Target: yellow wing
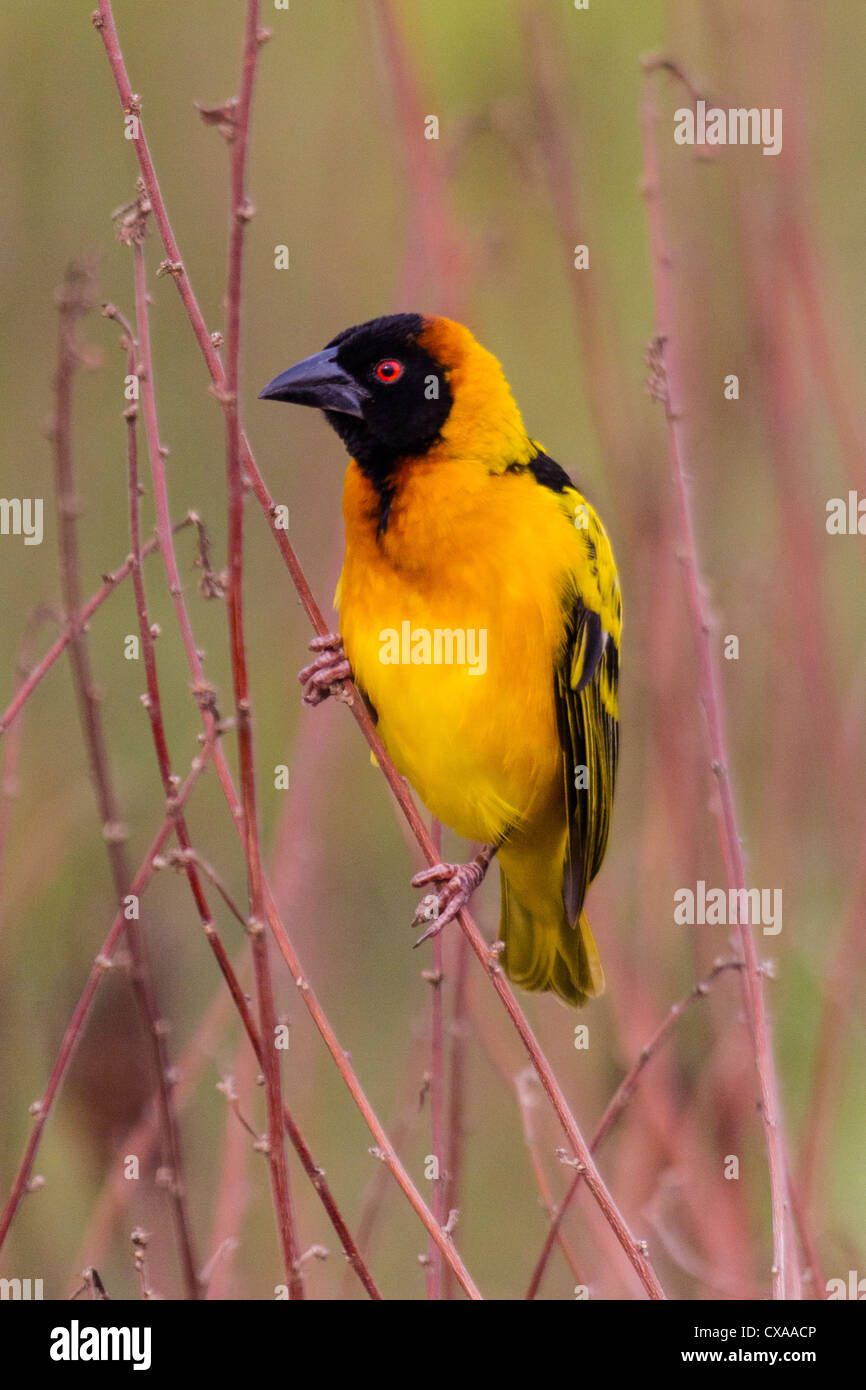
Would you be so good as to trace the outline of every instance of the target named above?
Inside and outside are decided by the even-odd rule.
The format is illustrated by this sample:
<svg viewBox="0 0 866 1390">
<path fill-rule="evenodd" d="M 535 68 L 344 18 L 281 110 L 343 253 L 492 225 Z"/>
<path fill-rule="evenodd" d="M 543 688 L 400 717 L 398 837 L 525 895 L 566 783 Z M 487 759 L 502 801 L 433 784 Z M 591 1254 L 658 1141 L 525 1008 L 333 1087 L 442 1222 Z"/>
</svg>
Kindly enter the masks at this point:
<svg viewBox="0 0 866 1390">
<path fill-rule="evenodd" d="M 566 640 L 555 670 L 556 707 L 563 763 L 568 835 L 564 891 L 567 913 L 572 924 L 579 919 L 588 885 L 601 867 L 609 836 L 618 756 L 618 701 L 619 653 L 622 617 L 618 577 L 610 543 L 598 517 L 578 491 L 569 487 L 562 492 L 562 506 L 576 524 L 581 544 L 581 560 L 569 574 L 564 602 L 568 613 Z"/>
</svg>

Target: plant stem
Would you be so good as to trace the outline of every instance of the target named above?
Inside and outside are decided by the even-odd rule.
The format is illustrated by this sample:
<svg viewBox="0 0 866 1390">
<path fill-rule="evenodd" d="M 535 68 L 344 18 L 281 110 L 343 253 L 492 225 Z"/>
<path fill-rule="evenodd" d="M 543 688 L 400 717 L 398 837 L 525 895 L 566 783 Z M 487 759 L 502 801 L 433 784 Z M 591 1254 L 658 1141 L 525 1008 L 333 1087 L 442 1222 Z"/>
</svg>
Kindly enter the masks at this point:
<svg viewBox="0 0 866 1390">
<path fill-rule="evenodd" d="M 680 535 L 682 568 L 699 657 L 701 696 L 706 717 L 709 752 L 718 790 L 716 817 L 719 839 L 729 887 L 746 891 L 744 858 L 729 773 L 729 757 L 723 721 L 722 703 L 711 640 L 712 624 L 703 592 L 687 477 L 690 473 L 683 421 L 683 394 L 675 326 L 672 263 L 662 208 L 656 143 L 652 67 L 646 68 L 641 118 L 644 168 L 643 188 L 647 209 L 656 313 L 656 332 L 652 364 L 659 380 L 658 390 L 664 405 Z M 743 985 L 761 1095 L 761 1111 L 767 1148 L 772 1209 L 773 1239 L 772 1285 L 774 1299 L 785 1299 L 789 1292 L 789 1213 L 786 1183 L 786 1160 L 778 1087 L 762 980 L 749 921 L 739 924 L 738 933 L 744 962 Z"/>
<path fill-rule="evenodd" d="M 457 919 L 517 1031 L 580 1163 L 587 1168 L 587 1183 L 650 1298 L 665 1296 L 646 1253 L 645 1243 L 635 1240 L 596 1168 L 562 1090 L 501 969 L 496 952 L 490 952 L 471 915 L 463 909 Z M 395 1154 L 388 1148 L 386 1137 L 354 1073 L 341 1054 L 337 1040 L 309 984 L 300 971 L 299 962 L 270 897 L 266 903 L 268 919 L 286 962 L 302 983 L 305 1000 L 347 1085 L 379 1143 L 379 1154 L 389 1164 L 412 1205 L 438 1243 L 471 1297 L 481 1297 L 451 1242 L 433 1218 Z M 154 170 L 141 122 L 135 146 L 145 187 L 170 261 L 179 267 L 174 277 L 218 393 L 227 393 L 227 377 L 210 337 L 186 275 Z M 346 687 L 351 709 L 430 866 L 436 863 L 435 849 L 415 805 L 396 770 L 357 691 L 350 684 Z M 125 110 L 135 104 L 117 38 L 109 0 L 99 0 L 98 27 Z M 270 527 L 307 613 L 318 635 L 329 631 L 285 531 Z M 241 461 L 264 512 L 273 519 L 276 505 L 257 467 L 245 435 L 239 434 Z"/>
<path fill-rule="evenodd" d="M 130 555 L 119 568 L 106 576 L 102 587 L 72 615 L 66 624 L 65 629 L 49 650 L 20 683 L 13 699 L 0 717 L 0 738 L 5 734 L 37 687 L 67 647 L 74 634 L 86 630 L 90 619 L 114 591 L 118 584 L 131 574 L 134 559 Z M 142 558 L 146 558 L 159 548 L 157 538 L 152 538 L 142 549 Z M 191 524 L 188 516 L 171 527 L 173 535 Z"/>
<path fill-rule="evenodd" d="M 94 996 L 104 975 L 111 965 L 111 960 L 120 938 L 129 925 L 121 905 L 97 955 L 84 989 L 66 1029 L 44 1093 L 31 1109 L 35 1119 L 9 1198 L 0 1218 L 0 1250 L 3 1245 L 11 1223 L 28 1185 L 35 1156 L 48 1118 L 62 1080 L 83 1030 Z M 140 898 L 155 870 L 154 862 L 174 832 L 176 810 L 185 804 L 198 778 L 204 770 L 213 752 L 214 745 L 211 740 L 206 740 L 193 762 L 190 772 L 175 796 L 173 806 L 165 818 L 135 876 L 129 884 L 128 893 Z"/>
<path fill-rule="evenodd" d="M 251 706 L 243 615 L 243 528 L 244 488 L 241 470 L 239 403 L 239 358 L 244 230 L 249 214 L 245 191 L 246 154 L 259 44 L 259 0 L 247 0 L 240 94 L 231 146 L 231 197 L 228 277 L 225 388 L 221 396 L 225 414 L 226 456 L 229 518 L 227 603 L 238 742 L 240 779 L 250 910 L 248 925 L 254 960 L 267 1105 L 269 1169 L 290 1299 L 304 1298 L 283 1136 L 283 1108 L 279 1057 L 275 1044 L 276 1018 L 264 920 L 264 886 L 258 820 Z"/>
<path fill-rule="evenodd" d="M 435 1220 L 390 1143 L 388 1137 L 303 970 L 282 923 L 272 895 L 265 880 L 265 910 L 270 927 L 310 1013 L 340 1073 L 375 1140 L 377 1157 L 386 1164 L 412 1207 L 438 1245 L 468 1297 L 476 1300 L 482 1297 L 451 1240 Z M 134 142 L 146 193 L 173 269 L 172 273 L 218 393 L 225 390 L 226 380 L 221 360 L 210 337 L 180 259 L 179 252 L 155 174 L 142 121 L 138 140 Z M 160 525 L 161 512 L 167 525 L 167 503 L 161 507 L 164 490 L 164 467 L 160 487 L 155 489 L 158 534 L 185 649 L 206 731 L 216 727 L 214 693 L 205 678 L 187 615 L 171 537 Z M 95 23 L 104 43 L 111 68 L 124 106 L 135 103 L 116 33 L 109 0 L 100 0 Z M 213 753 L 215 768 L 239 833 L 243 837 L 243 813 L 223 751 L 217 743 Z M 282 551 L 306 610 L 318 614 L 319 631 L 325 631 L 323 620 L 290 543 Z M 242 462 L 264 507 L 274 516 L 276 507 L 256 468 L 245 435 L 241 434 Z M 280 544 L 284 538 L 283 531 L 273 531 Z"/>
<path fill-rule="evenodd" d="M 82 608 L 77 527 L 78 503 L 75 494 L 71 436 L 72 382 L 78 359 L 75 324 L 88 307 L 87 270 L 72 266 L 58 295 L 59 319 L 55 419 L 53 433 L 62 588 L 67 619 L 72 630 L 68 648 L 81 722 L 118 904 L 130 893 L 131 872 L 125 848 L 126 832 L 111 774 L 99 697 L 93 677 L 86 637 L 74 624 L 74 616 Z M 155 1075 L 163 1141 L 163 1166 L 168 1169 L 167 1189 L 170 1197 L 187 1297 L 198 1300 L 201 1293 L 186 1195 L 180 1134 L 172 1096 L 171 1070 L 165 1021 L 161 1019 L 148 954 L 137 913 L 125 922 L 132 967 L 129 978 L 147 1032 Z"/>
<path fill-rule="evenodd" d="M 431 1125 L 431 1154 L 435 1162 L 431 1204 L 434 1217 L 440 1226 L 444 1226 L 449 1216 L 445 1205 L 447 1176 L 444 1119 L 444 1018 L 443 1013 L 444 957 L 442 936 L 438 933 L 433 942 L 433 969 L 425 974 L 431 988 L 431 1056 L 429 1093 Z M 426 1270 L 426 1291 L 428 1300 L 441 1301 L 443 1293 L 443 1274 L 441 1253 L 431 1237 L 428 1248 Z M 442 825 L 434 817 L 431 828 L 437 854 L 442 856 Z"/>
<path fill-rule="evenodd" d="M 658 1051 L 674 1026 L 690 1005 L 704 997 L 718 975 L 729 969 L 743 969 L 743 963 L 735 960 L 717 962 L 710 973 L 703 979 L 682 999 L 673 1005 L 620 1083 L 605 1110 L 591 1142 L 591 1152 L 596 1152 L 633 1096 L 645 1068 Z M 531 1300 L 537 1296 L 538 1289 L 563 1220 L 577 1192 L 583 1175 L 577 1171 L 553 1218 L 544 1245 L 527 1290 L 526 1299 Z"/>
</svg>

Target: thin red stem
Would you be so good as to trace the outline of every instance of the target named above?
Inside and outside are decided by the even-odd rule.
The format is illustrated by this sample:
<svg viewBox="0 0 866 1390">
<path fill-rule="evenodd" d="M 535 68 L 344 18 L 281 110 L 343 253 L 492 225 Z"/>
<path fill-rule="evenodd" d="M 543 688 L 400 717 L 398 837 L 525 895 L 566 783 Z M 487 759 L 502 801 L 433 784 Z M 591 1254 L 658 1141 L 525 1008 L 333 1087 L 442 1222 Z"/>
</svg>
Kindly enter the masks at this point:
<svg viewBox="0 0 866 1390">
<path fill-rule="evenodd" d="M 111 595 L 119 584 L 131 574 L 134 559 L 130 555 L 119 568 L 105 577 L 105 581 L 99 590 L 73 614 L 62 633 L 44 656 L 32 669 L 18 687 L 14 697 L 0 717 L 0 738 L 5 734 L 35 690 L 65 650 L 75 633 L 86 630 L 91 617 Z M 159 548 L 158 540 L 153 538 L 142 548 L 142 558 L 146 558 Z M 192 521 L 187 517 L 172 526 L 172 534 L 190 525 Z"/>
<path fill-rule="evenodd" d="M 19 723 L 6 741 L 3 751 L 2 766 L 0 773 L 0 869 L 3 861 L 11 818 L 12 806 L 18 790 L 17 774 L 23 725 Z M 15 667 L 16 695 L 32 672 L 32 649 L 35 633 L 40 624 L 53 618 L 56 623 L 58 615 L 47 605 L 38 605 L 27 620 L 20 642 Z"/>
<path fill-rule="evenodd" d="M 448 1087 L 448 1106 L 445 1157 L 445 1192 L 444 1209 L 446 1213 L 459 1209 L 465 1137 L 464 1119 L 469 1022 L 466 1002 L 470 955 L 469 942 L 462 933 L 454 942 L 456 962 L 454 970 L 453 1004 L 450 1025 L 450 1049 Z M 453 1298 L 453 1280 L 450 1270 L 444 1270 L 444 1292 L 445 1299 Z"/>
<path fill-rule="evenodd" d="M 716 977 L 726 970 L 743 968 L 740 961 L 723 961 L 717 963 L 708 976 L 699 982 L 689 994 L 673 1005 L 620 1083 L 606 1107 L 590 1145 L 593 1154 L 597 1151 L 632 1098 L 645 1068 L 658 1051 L 675 1025 L 690 1005 L 705 997 Z M 583 1175 L 578 1169 L 557 1210 L 547 1234 L 543 1248 L 527 1289 L 526 1299 L 531 1300 L 536 1297 L 558 1233 L 567 1212 L 578 1190 Z"/>
<path fill-rule="evenodd" d="M 61 1083 L 80 1037 L 101 979 L 110 967 L 113 954 L 128 924 L 121 905 L 97 955 L 89 976 L 63 1037 L 44 1093 L 31 1109 L 35 1119 L 9 1198 L 0 1218 L 0 1250 L 30 1180 L 32 1168 L 44 1129 Z M 156 835 L 138 871 L 129 884 L 128 893 L 140 898 L 155 870 L 154 862 L 174 832 L 176 810 L 184 805 L 213 752 L 213 741 L 206 740 L 200 752 L 193 761 L 190 772 L 175 796 L 173 804 Z"/>
<path fill-rule="evenodd" d="M 434 1160 L 434 1168 L 431 1206 L 434 1217 L 440 1226 L 444 1226 L 448 1218 L 446 1206 L 446 1154 L 444 1116 L 444 1017 L 443 1013 L 444 957 L 442 935 L 437 933 L 433 941 L 433 969 L 424 973 L 431 987 L 431 1058 L 429 1095 L 430 1103 L 432 1156 Z M 441 1300 L 443 1293 L 443 1270 L 441 1254 L 432 1238 L 428 1246 L 426 1272 L 426 1291 L 428 1300 Z M 442 854 L 442 825 L 434 818 L 432 825 L 433 840 L 440 859 Z"/>
<path fill-rule="evenodd" d="M 264 923 L 264 885 L 258 821 L 251 705 L 243 616 L 243 531 L 244 487 L 242 475 L 238 392 L 244 231 L 249 214 L 245 192 L 246 154 L 259 46 L 259 0 L 247 0 L 240 94 L 236 110 L 231 151 L 231 192 L 227 311 L 225 388 L 222 394 L 225 417 L 228 501 L 228 555 L 229 577 L 227 602 L 236 717 L 250 912 L 248 926 L 254 958 L 267 1104 L 269 1169 L 290 1299 L 304 1298 L 283 1136 L 283 1108 L 279 1056 L 275 1044 L 276 1015 Z"/>
<path fill-rule="evenodd" d="M 141 208 L 141 221 L 132 225 L 136 311 L 140 354 L 138 377 L 154 488 L 158 535 L 164 539 L 168 527 L 169 509 L 163 452 L 160 445 L 155 393 L 153 358 L 147 302 L 146 268 L 142 243 L 145 209 Z M 146 608 L 139 568 L 136 594 L 148 682 L 148 706 L 161 775 L 166 788 L 171 787 L 171 767 L 162 719 L 152 640 L 146 618 Z M 162 547 L 169 583 L 187 651 L 197 651 L 171 542 Z M 198 912 L 224 974 L 228 959 L 214 931 L 206 899 L 194 862 L 188 858 L 185 867 Z M 282 1244 L 287 1278 L 295 1296 L 301 1296 L 302 1287 L 295 1268 L 296 1249 L 293 1245 L 291 1260 L 287 1260 L 284 1238 Z M 200 700 L 204 708 L 210 696 L 200 659 L 196 657 L 194 673 Z M 137 523 L 137 487 L 130 485 L 130 501 L 134 548 Z M 283 1238 L 291 1231 L 291 1211 L 283 1208 L 279 1225 Z M 187 851 L 193 847 L 185 825 L 178 825 L 181 848 Z M 205 725 L 211 734 L 216 729 L 212 707 Z M 236 1005 L 241 1008 L 242 996 L 239 989 L 231 989 Z M 279 1152 L 285 1157 L 282 1147 L 282 1126 L 280 1122 Z M 273 1021 L 267 1035 L 274 1038 Z M 134 437 L 134 421 L 130 421 L 130 428 Z"/>
<path fill-rule="evenodd" d="M 202 1015 L 194 1033 L 177 1059 L 178 1082 L 176 1096 L 178 1111 L 182 1114 L 195 1093 L 204 1068 L 212 1064 L 222 1030 L 231 1014 L 232 999 L 222 986 L 218 986 Z M 103 1263 L 113 1228 L 132 1197 L 133 1184 L 127 1179 L 122 1165 L 114 1165 L 105 1180 L 70 1266 L 78 1280 L 85 1265 L 99 1266 Z M 118 1153 L 138 1155 L 141 1170 L 149 1163 L 157 1142 L 158 1127 L 154 1106 L 126 1132 L 116 1149 Z M 235 964 L 242 971 L 240 952 Z"/>
<path fill-rule="evenodd" d="M 587 1169 L 587 1183 L 650 1297 L 665 1297 L 642 1243 L 636 1242 L 595 1166 L 562 1091 L 500 967 L 497 953 L 491 953 L 469 913 L 463 910 L 458 919 L 528 1053 L 578 1159 Z M 298 968 L 295 976 L 303 981 L 305 1000 L 347 1085 L 373 1133 L 381 1133 L 380 1149 L 408 1198 L 472 1297 L 480 1296 L 447 1235 L 435 1221 L 396 1156 L 388 1147 L 385 1135 L 355 1075 L 340 1052 L 337 1039 L 309 985 Z M 432 842 L 413 802 L 392 763 L 357 692 L 348 687 L 352 711 L 430 866 L 437 862 Z M 181 261 L 141 126 L 135 146 L 147 192 L 169 257 L 174 262 Z M 217 389 L 226 391 L 226 378 L 184 271 L 174 276 Z M 328 629 L 285 532 L 272 527 L 272 531 L 315 630 L 322 636 Z M 111 14 L 110 0 L 99 0 L 99 29 L 125 108 L 132 96 Z M 258 470 L 244 434 L 240 435 L 241 460 L 262 508 L 273 519 L 276 505 Z M 267 903 L 269 922 L 289 968 L 300 963 L 270 898 Z"/>
<path fill-rule="evenodd" d="M 535 1110 L 538 1101 L 535 1073 L 526 1069 L 513 1078 L 525 1140 L 542 1204 L 551 1219 L 549 1235 L 551 1251 L 554 1243 L 558 1244 L 576 1283 L 584 1285 L 585 1281 L 578 1265 L 577 1260 L 564 1236 L 560 1217 L 564 1204 L 558 1211 L 539 1150 L 535 1121 Z M 571 1187 L 574 1187 L 580 1176 L 579 1171 Z M 545 1251 L 550 1254 L 546 1244 Z"/>
<path fill-rule="evenodd" d="M 662 208 L 655 131 L 655 107 L 652 95 L 652 72 L 646 72 L 641 117 L 644 166 L 644 192 L 647 208 L 656 312 L 655 363 L 661 379 L 680 536 L 683 576 L 699 655 L 701 696 L 706 718 L 709 753 L 718 788 L 717 829 L 729 887 L 746 890 L 745 864 L 729 772 L 729 757 L 723 721 L 722 702 L 711 641 L 712 623 L 703 593 L 688 483 L 688 449 L 683 423 L 683 395 L 675 322 L 672 264 Z M 768 1156 L 773 1228 L 773 1297 L 786 1299 L 792 1286 L 789 1243 L 790 1223 L 786 1182 L 786 1163 L 778 1084 L 770 1037 L 770 1025 L 750 922 L 739 925 L 738 933 L 744 960 L 743 985 L 761 1097 L 761 1112 Z"/>
<path fill-rule="evenodd" d="M 580 375 L 595 430 L 607 465 L 623 477 L 627 446 L 623 424 L 623 403 L 629 395 L 623 388 L 611 346 L 610 324 L 604 313 L 605 295 L 600 292 L 599 272 L 595 262 L 592 273 L 572 267 L 575 244 L 592 243 L 568 145 L 568 135 L 572 119 L 562 106 L 560 77 L 555 50 L 558 36 L 553 32 L 554 16 L 531 0 L 523 0 L 520 16 L 534 112 L 538 128 L 538 145 L 564 266 L 568 266 L 575 311 L 574 319 L 580 345 L 582 371 Z"/>
<path fill-rule="evenodd" d="M 119 802 L 112 778 L 99 696 L 95 687 L 86 635 L 74 625 L 74 615 L 82 609 L 77 519 L 80 511 L 76 497 L 72 449 L 72 384 L 79 357 L 75 325 L 89 307 L 89 277 L 86 267 L 72 267 L 58 295 L 59 319 L 56 383 L 56 415 L 54 423 L 55 481 L 63 596 L 67 619 L 72 629 L 68 648 L 80 718 L 117 901 L 121 904 L 130 891 L 131 869 L 125 847 L 127 832 L 120 813 Z M 163 1143 L 163 1164 L 170 1175 L 168 1186 L 187 1298 L 198 1299 L 200 1290 L 185 1184 L 180 1134 L 172 1094 L 171 1069 L 164 1022 L 160 1015 L 150 963 L 138 916 L 134 913 L 125 923 L 131 961 L 130 981 L 146 1030 L 155 1074 Z"/>
<path fill-rule="evenodd" d="M 163 786 L 167 796 L 172 796 L 174 785 L 160 701 L 153 636 L 151 630 L 141 564 L 139 489 L 135 409 L 126 411 L 128 438 L 130 516 L 133 566 L 133 580 L 148 690 L 147 703 Z M 177 816 L 177 833 L 181 851 L 180 862 L 186 874 L 205 934 L 215 955 L 260 1067 L 263 1063 L 261 1044 L 244 992 L 213 924 L 185 817 L 179 812 Z M 328 1186 L 287 1106 L 284 1110 L 284 1121 L 287 1133 L 331 1220 L 349 1262 L 372 1298 L 382 1298 L 339 1211 Z M 137 312 L 141 323 L 147 318 L 147 299 L 143 248 L 139 241 L 134 246 Z M 128 345 L 128 374 L 136 375 L 135 348 L 131 329 L 116 310 L 111 314 L 125 329 Z M 155 403 L 149 345 L 149 333 L 146 329 L 147 355 L 142 364 L 142 375 L 148 377 L 147 394 L 149 412 Z M 158 454 L 158 428 L 153 414 L 149 441 Z"/>
</svg>

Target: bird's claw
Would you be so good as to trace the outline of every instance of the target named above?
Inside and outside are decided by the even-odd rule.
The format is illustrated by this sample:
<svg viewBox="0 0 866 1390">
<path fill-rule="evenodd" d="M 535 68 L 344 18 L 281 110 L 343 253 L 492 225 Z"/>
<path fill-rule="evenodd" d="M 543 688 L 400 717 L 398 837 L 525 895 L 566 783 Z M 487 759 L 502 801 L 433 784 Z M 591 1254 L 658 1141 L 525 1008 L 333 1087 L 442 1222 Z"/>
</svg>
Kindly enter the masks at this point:
<svg viewBox="0 0 866 1390">
<path fill-rule="evenodd" d="M 485 870 L 476 860 L 466 864 L 454 864 L 440 863 L 416 874 L 411 881 L 413 887 L 418 888 L 431 883 L 439 883 L 443 885 L 438 892 L 428 893 L 418 904 L 411 925 L 416 926 L 428 923 L 427 929 L 414 944 L 416 948 L 439 933 L 467 904 L 472 894 L 482 881 Z"/>
<path fill-rule="evenodd" d="M 298 679 L 303 688 L 302 702 L 315 707 L 331 695 L 339 698 L 344 698 L 344 682 L 352 680 L 352 670 L 344 652 L 342 640 L 339 634 L 326 634 L 312 639 L 309 644 L 310 650 L 316 653 L 315 659 L 298 673 Z"/>
</svg>

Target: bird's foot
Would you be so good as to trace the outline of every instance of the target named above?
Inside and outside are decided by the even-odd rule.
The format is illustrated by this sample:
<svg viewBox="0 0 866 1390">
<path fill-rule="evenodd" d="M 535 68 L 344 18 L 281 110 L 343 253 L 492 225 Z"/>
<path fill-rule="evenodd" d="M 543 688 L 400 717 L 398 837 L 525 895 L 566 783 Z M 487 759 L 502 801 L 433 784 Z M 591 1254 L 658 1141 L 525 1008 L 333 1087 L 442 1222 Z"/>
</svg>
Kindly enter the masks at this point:
<svg viewBox="0 0 866 1390">
<path fill-rule="evenodd" d="M 299 672 L 298 679 L 303 688 L 303 703 L 315 707 L 331 695 L 346 700 L 344 682 L 352 680 L 353 674 L 343 648 L 342 639 L 339 634 L 327 634 L 312 639 L 309 644 L 310 650 L 317 654 L 314 660 Z"/>
<path fill-rule="evenodd" d="M 415 944 L 416 947 L 439 933 L 465 906 L 484 878 L 495 850 L 490 845 L 471 861 L 465 864 L 441 863 L 426 869 L 415 875 L 411 881 L 413 887 L 420 888 L 432 883 L 443 885 L 438 891 L 427 894 L 418 905 L 411 925 L 416 926 L 426 923 L 430 924 Z"/>
</svg>

